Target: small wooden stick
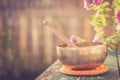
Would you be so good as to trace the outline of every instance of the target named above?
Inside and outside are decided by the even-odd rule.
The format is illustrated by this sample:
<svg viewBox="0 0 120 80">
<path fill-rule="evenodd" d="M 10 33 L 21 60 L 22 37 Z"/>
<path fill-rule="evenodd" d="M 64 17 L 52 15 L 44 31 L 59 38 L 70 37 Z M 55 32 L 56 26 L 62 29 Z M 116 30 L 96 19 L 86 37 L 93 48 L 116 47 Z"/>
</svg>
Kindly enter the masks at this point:
<svg viewBox="0 0 120 80">
<path fill-rule="evenodd" d="M 43 24 L 45 24 L 45 26 L 49 27 L 52 31 L 53 32 L 63 41 L 70 46 L 75 47 L 77 47 L 74 43 L 70 42 L 70 40 L 61 32 L 52 24 L 51 24 L 47 21 L 43 21 Z"/>
</svg>

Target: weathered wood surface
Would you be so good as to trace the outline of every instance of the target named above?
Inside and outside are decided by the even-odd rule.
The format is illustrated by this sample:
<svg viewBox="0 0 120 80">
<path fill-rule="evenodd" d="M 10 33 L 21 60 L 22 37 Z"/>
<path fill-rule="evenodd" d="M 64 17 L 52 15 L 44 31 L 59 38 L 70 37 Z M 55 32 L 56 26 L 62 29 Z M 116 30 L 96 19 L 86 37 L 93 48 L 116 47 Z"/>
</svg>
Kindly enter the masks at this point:
<svg viewBox="0 0 120 80">
<path fill-rule="evenodd" d="M 62 65 L 59 60 L 58 60 L 45 71 L 39 76 L 34 80 L 117 80 L 118 80 L 118 75 L 117 66 L 115 54 L 114 52 L 110 52 L 109 54 L 108 52 L 108 55 L 104 63 L 104 65 L 108 66 L 109 67 L 109 71 L 103 74 L 95 76 L 83 76 L 82 79 L 79 79 L 82 77 L 80 76 L 74 76 L 66 75 L 60 72 L 59 69 L 60 69 Z"/>
</svg>

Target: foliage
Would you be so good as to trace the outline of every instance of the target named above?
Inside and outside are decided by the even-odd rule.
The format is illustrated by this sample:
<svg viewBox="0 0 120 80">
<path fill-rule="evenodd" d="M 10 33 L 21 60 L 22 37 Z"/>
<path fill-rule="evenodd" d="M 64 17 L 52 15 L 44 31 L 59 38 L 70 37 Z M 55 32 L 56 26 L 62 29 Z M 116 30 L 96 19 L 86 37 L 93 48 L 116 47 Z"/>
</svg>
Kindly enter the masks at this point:
<svg viewBox="0 0 120 80">
<path fill-rule="evenodd" d="M 96 11 L 94 15 L 92 15 L 91 19 L 91 23 L 94 28 L 94 29 L 96 32 L 96 36 L 98 36 L 101 42 L 103 42 L 107 43 L 108 47 L 109 45 L 109 50 L 113 50 L 117 47 L 115 47 L 117 43 L 118 44 L 120 41 L 120 30 L 117 30 L 116 27 L 120 27 L 120 23 L 116 20 L 116 16 L 118 12 L 119 10 L 120 12 L 120 6 L 119 8 L 120 2 L 120 0 L 113 0 L 112 4 L 111 4 L 108 2 L 103 2 L 103 3 L 99 5 L 91 4 L 93 10 Z M 108 29 L 110 27 L 114 27 L 116 30 L 114 34 L 107 37 L 106 36 L 105 32 L 104 31 L 104 27 L 107 27 L 108 25 Z M 113 15 L 110 13 L 114 12 Z"/>
</svg>

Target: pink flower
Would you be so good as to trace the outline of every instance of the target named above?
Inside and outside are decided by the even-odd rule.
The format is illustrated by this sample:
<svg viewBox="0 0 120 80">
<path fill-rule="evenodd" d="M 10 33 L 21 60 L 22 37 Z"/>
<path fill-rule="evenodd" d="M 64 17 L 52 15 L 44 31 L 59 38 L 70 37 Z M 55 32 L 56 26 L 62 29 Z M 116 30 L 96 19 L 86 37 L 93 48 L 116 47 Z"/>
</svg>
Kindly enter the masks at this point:
<svg viewBox="0 0 120 80">
<path fill-rule="evenodd" d="M 75 42 L 76 44 L 77 40 L 77 37 L 74 35 L 73 34 L 70 38 L 70 42 Z"/>
<path fill-rule="evenodd" d="M 93 41 L 91 42 L 100 42 L 100 38 L 99 37 L 95 35 Z"/>
<path fill-rule="evenodd" d="M 103 0 L 93 0 L 93 2 L 95 5 L 99 5 L 103 3 Z"/>
<path fill-rule="evenodd" d="M 84 8 L 86 8 L 86 10 L 91 10 L 92 8 L 90 0 L 84 0 Z"/>
<path fill-rule="evenodd" d="M 99 36 L 95 35 L 92 42 L 101 42 L 100 38 L 101 39 Z M 107 35 L 105 34 L 104 33 L 103 38 L 107 38 Z"/>
<path fill-rule="evenodd" d="M 119 24 L 120 22 L 120 10 L 119 10 L 116 15 L 116 19 Z"/>
</svg>

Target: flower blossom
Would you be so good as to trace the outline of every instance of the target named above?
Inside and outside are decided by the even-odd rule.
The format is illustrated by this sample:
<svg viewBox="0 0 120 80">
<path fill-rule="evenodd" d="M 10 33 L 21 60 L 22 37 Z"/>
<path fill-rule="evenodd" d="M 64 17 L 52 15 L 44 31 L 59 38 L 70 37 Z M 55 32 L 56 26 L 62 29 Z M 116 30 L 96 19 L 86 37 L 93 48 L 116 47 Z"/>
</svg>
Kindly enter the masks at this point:
<svg viewBox="0 0 120 80">
<path fill-rule="evenodd" d="M 93 3 L 98 6 L 99 5 L 103 3 L 103 0 L 93 0 Z"/>
<path fill-rule="evenodd" d="M 84 0 L 84 8 L 86 8 L 86 10 L 91 10 L 92 8 L 90 0 Z"/>
<path fill-rule="evenodd" d="M 119 10 L 116 15 L 116 19 L 119 24 L 120 22 L 120 10 Z"/>
<path fill-rule="evenodd" d="M 73 34 L 70 38 L 70 42 L 72 42 L 76 43 L 77 41 L 77 37 L 74 35 Z"/>
<path fill-rule="evenodd" d="M 91 42 L 100 42 L 100 38 L 96 35 L 95 34 L 93 41 Z"/>
</svg>

